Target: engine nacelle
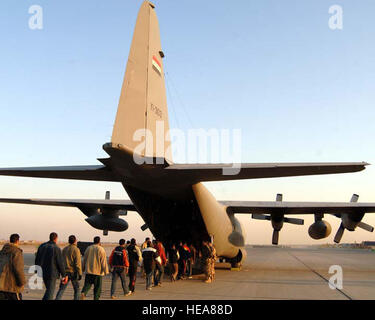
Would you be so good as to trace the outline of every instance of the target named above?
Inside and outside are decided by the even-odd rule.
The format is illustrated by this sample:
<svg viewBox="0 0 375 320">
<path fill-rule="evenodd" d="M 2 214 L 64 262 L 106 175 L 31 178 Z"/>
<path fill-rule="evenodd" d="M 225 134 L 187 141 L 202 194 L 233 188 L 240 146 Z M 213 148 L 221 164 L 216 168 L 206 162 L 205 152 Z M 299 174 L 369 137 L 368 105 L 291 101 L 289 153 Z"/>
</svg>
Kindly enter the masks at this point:
<svg viewBox="0 0 375 320">
<path fill-rule="evenodd" d="M 350 214 L 343 214 L 341 218 L 342 218 L 342 223 L 345 228 L 350 231 L 354 231 L 362 220 L 364 216 L 364 214 L 354 214 L 356 215 Z"/>
<path fill-rule="evenodd" d="M 331 226 L 327 221 L 321 220 L 319 221 L 317 221 L 309 227 L 308 234 L 309 232 L 310 237 L 316 240 L 318 240 L 326 238 L 330 235 L 332 230 Z"/>
<path fill-rule="evenodd" d="M 101 214 L 97 214 L 89 217 L 84 220 L 88 223 L 93 227 L 99 230 L 105 230 L 117 232 L 122 232 L 127 230 L 129 226 L 128 227 L 128 223 L 124 220 L 117 217 L 110 217 Z"/>
</svg>

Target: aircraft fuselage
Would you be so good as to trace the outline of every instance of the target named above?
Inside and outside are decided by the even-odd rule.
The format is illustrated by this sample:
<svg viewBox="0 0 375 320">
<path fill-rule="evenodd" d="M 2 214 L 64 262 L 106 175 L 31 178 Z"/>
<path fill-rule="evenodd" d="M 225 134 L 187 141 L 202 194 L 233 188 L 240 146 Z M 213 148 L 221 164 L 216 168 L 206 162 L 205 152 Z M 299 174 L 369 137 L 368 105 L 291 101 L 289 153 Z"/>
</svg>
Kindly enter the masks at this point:
<svg viewBox="0 0 375 320">
<path fill-rule="evenodd" d="M 157 164 L 158 159 L 154 159 L 153 165 L 149 163 L 141 164 L 136 164 L 132 152 L 121 146 L 106 144 L 103 148 L 110 155 L 110 159 L 100 160 L 115 174 L 121 176 L 123 186 L 137 210 L 155 237 L 166 243 L 182 241 L 188 241 L 199 247 L 202 241 L 213 238 L 218 255 L 230 259 L 237 258 L 244 243 L 243 229 L 235 218 L 227 213 L 225 207 L 217 202 L 210 192 L 199 182 L 192 184 L 177 178 L 172 173 L 166 174 L 164 169 L 166 164 Z"/>
</svg>

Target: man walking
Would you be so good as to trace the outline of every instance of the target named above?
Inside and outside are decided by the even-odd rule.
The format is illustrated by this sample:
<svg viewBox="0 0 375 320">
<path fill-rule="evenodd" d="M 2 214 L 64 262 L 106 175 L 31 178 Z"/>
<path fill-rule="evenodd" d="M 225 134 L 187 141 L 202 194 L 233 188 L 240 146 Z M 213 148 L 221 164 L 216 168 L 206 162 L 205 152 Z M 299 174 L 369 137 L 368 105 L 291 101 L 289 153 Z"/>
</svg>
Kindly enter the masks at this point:
<svg viewBox="0 0 375 320">
<path fill-rule="evenodd" d="M 178 272 L 178 264 L 179 256 L 178 251 L 176 248 L 175 244 L 172 244 L 168 252 L 170 271 L 171 281 L 174 282 L 176 281 Z"/>
<path fill-rule="evenodd" d="M 195 249 L 192 243 L 190 243 L 189 248 L 189 259 L 187 262 L 187 267 L 186 265 L 187 273 L 186 271 L 188 279 L 192 279 L 193 277 L 193 267 L 195 263 L 196 250 Z"/>
<path fill-rule="evenodd" d="M 22 300 L 22 294 L 26 281 L 24 271 L 24 262 L 22 249 L 19 248 L 19 242 L 20 236 L 17 234 L 12 234 L 10 237 L 10 242 L 4 245 L 0 253 L 0 300 Z"/>
<path fill-rule="evenodd" d="M 190 260 L 190 250 L 181 240 L 177 249 L 179 253 L 180 258 L 178 261 L 178 279 L 185 280 L 186 278 L 186 272 L 187 262 L 189 258 Z"/>
<path fill-rule="evenodd" d="M 184 242 L 183 246 L 184 260 L 185 260 L 184 263 L 183 277 L 186 278 L 190 276 L 188 275 L 190 266 L 189 267 L 191 256 L 190 248 L 188 247 L 187 242 Z"/>
<path fill-rule="evenodd" d="M 196 250 L 193 244 L 191 243 L 189 247 L 190 251 L 190 258 L 188 262 L 188 278 L 191 279 L 192 279 L 193 269 L 194 266 L 196 261 Z"/>
<path fill-rule="evenodd" d="M 167 263 L 167 260 L 164 247 L 160 241 L 156 239 L 154 247 L 156 250 L 159 257 L 156 261 L 155 269 L 154 274 L 154 286 L 161 286 L 162 284 L 163 277 L 164 273 L 164 269 Z"/>
<path fill-rule="evenodd" d="M 156 249 L 153 248 L 152 245 L 151 241 L 147 241 L 147 248 L 145 248 L 142 252 L 143 260 L 144 270 L 146 274 L 146 290 L 151 290 L 152 288 L 152 277 L 155 267 L 155 260 L 157 257 L 157 253 Z"/>
<path fill-rule="evenodd" d="M 52 300 L 54 295 L 55 290 L 56 282 L 61 276 L 63 281 L 67 281 L 61 250 L 57 245 L 58 237 L 57 233 L 52 232 L 49 237 L 49 241 L 39 246 L 36 256 L 35 260 L 35 264 L 41 266 L 43 273 L 43 281 L 45 285 L 46 289 L 45 293 L 42 300 Z"/>
<path fill-rule="evenodd" d="M 148 237 L 146 237 L 144 242 L 142 243 L 141 248 L 142 253 L 143 251 L 143 250 L 147 248 L 147 244 L 150 240 L 150 238 Z M 143 277 L 145 276 L 144 267 L 142 263 L 141 268 L 141 276 Z"/>
<path fill-rule="evenodd" d="M 62 297 L 65 290 L 68 285 L 69 281 L 71 281 L 74 291 L 74 300 L 79 300 L 79 282 L 82 278 L 81 255 L 80 251 L 77 246 L 77 240 L 75 236 L 71 235 L 68 239 L 69 245 L 63 249 L 62 254 L 65 266 L 65 272 L 67 277 L 67 281 L 60 283 L 60 287 L 55 300 L 61 300 Z"/>
<path fill-rule="evenodd" d="M 129 261 L 129 272 L 128 270 L 129 276 L 129 292 L 132 294 L 135 290 L 135 286 L 137 271 L 139 261 L 142 261 L 142 255 L 140 250 L 137 246 L 136 244 L 136 240 L 133 238 L 127 248 L 128 255 Z"/>
<path fill-rule="evenodd" d="M 94 244 L 88 247 L 85 252 L 84 257 L 83 265 L 83 269 L 86 273 L 84 286 L 81 293 L 81 300 L 85 300 L 86 296 L 92 285 L 94 285 L 94 300 L 99 300 L 100 298 L 102 287 L 102 277 L 109 273 L 108 268 L 107 260 L 105 251 L 100 242 L 100 237 L 94 237 Z"/>
<path fill-rule="evenodd" d="M 115 293 L 116 289 L 116 283 L 118 278 L 120 278 L 123 291 L 125 297 L 131 294 L 126 283 L 126 274 L 128 273 L 129 263 L 128 259 L 127 250 L 125 249 L 126 243 L 124 239 L 119 240 L 119 246 L 116 247 L 112 252 L 109 259 L 109 264 L 111 268 L 112 272 L 111 296 L 112 299 L 116 299 Z"/>
</svg>

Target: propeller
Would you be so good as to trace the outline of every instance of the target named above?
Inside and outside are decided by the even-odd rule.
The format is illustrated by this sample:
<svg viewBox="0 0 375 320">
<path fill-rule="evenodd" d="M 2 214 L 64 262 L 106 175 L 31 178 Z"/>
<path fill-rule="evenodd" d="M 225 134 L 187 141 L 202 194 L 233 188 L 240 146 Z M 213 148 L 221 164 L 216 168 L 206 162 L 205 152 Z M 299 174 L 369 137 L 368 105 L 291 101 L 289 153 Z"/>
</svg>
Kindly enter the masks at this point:
<svg viewBox="0 0 375 320">
<path fill-rule="evenodd" d="M 279 235 L 284 223 L 285 219 L 284 220 L 284 215 L 278 215 L 276 218 L 276 216 L 271 214 L 271 222 L 273 227 L 272 244 L 274 245 L 278 245 L 279 241 Z M 277 194 L 276 199 L 277 202 L 282 202 L 283 200 L 283 195 L 281 194 Z"/>
<path fill-rule="evenodd" d="M 358 227 L 364 230 L 369 232 L 373 232 L 374 231 L 374 227 L 363 222 L 360 222 L 358 225 Z"/>
<path fill-rule="evenodd" d="M 341 223 L 339 228 L 335 236 L 334 241 L 336 243 L 340 243 L 345 230 L 345 228 L 343 224 L 344 223 Z"/>
<path fill-rule="evenodd" d="M 293 218 L 284 218 L 284 222 L 287 223 L 297 225 L 304 225 L 304 221 L 303 219 Z"/>
<path fill-rule="evenodd" d="M 105 196 L 105 200 L 110 200 L 110 191 L 106 191 Z M 103 236 L 108 236 L 109 232 L 108 230 L 103 230 Z"/>
<path fill-rule="evenodd" d="M 274 229 L 272 237 L 272 244 L 274 245 L 278 245 L 279 240 L 279 236 L 280 230 L 278 230 Z"/>
<path fill-rule="evenodd" d="M 270 221 L 271 220 L 271 216 L 269 216 L 261 214 L 252 214 L 252 219 L 261 220 L 266 220 Z"/>
<path fill-rule="evenodd" d="M 341 215 L 341 217 L 342 221 L 338 230 L 335 236 L 334 241 L 336 243 L 340 243 L 345 230 L 346 229 L 351 230 L 349 231 L 354 231 L 356 227 L 358 227 L 369 232 L 373 232 L 374 231 L 373 227 L 365 223 L 360 221 L 358 222 L 357 223 L 351 220 L 350 215 L 345 214 L 347 215 Z M 352 203 L 357 203 L 359 199 L 359 195 L 355 194 L 354 193 L 350 201 Z M 349 222 L 350 226 L 348 227 Z"/>
<path fill-rule="evenodd" d="M 285 219 L 284 214 L 277 213 L 271 214 L 272 215 L 256 214 L 252 214 L 252 219 L 267 221 L 271 221 L 273 229 L 272 242 L 273 245 L 278 245 L 279 241 L 279 235 L 284 223 L 286 223 L 298 225 L 302 225 L 304 224 L 304 220 L 295 218 L 286 218 Z M 277 202 L 282 202 L 283 200 L 283 195 L 281 194 L 277 194 L 276 199 Z"/>
<path fill-rule="evenodd" d="M 338 230 L 335 236 L 334 241 L 336 243 L 340 243 L 342 239 L 345 229 L 346 229 L 343 222 L 340 225 Z M 354 193 L 350 201 L 352 203 L 357 203 L 359 199 L 359 195 L 355 194 Z"/>
</svg>

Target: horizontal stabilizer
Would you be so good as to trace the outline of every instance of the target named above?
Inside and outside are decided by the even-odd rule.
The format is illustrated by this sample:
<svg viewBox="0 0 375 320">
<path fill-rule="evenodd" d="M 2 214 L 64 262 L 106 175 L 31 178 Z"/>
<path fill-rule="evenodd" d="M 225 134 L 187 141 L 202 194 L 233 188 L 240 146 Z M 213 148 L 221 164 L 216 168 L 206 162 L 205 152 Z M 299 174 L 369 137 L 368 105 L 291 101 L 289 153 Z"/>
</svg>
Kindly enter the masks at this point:
<svg viewBox="0 0 375 320">
<path fill-rule="evenodd" d="M 111 181 L 115 182 L 120 181 L 112 172 L 102 165 L 96 166 L 67 166 L 45 167 L 32 167 L 10 168 L 0 168 L 0 175 L 9 176 L 31 177 L 40 178 L 70 179 L 77 180 L 105 181 Z"/>
<path fill-rule="evenodd" d="M 181 181 L 187 182 L 192 184 L 200 182 L 219 181 L 250 179 L 283 177 L 294 176 L 317 175 L 356 172 L 364 170 L 368 163 L 362 162 L 357 163 L 277 163 L 226 165 L 228 164 L 175 164 L 170 166 L 165 169 L 168 173 L 173 172 L 175 177 Z M 240 170 L 235 169 L 240 167 Z"/>
</svg>

